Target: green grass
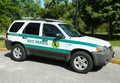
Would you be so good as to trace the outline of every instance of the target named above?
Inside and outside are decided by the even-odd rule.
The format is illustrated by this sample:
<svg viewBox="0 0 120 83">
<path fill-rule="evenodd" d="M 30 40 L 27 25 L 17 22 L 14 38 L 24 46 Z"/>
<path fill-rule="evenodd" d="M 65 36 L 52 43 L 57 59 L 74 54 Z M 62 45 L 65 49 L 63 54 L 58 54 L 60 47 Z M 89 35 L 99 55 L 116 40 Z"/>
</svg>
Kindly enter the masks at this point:
<svg viewBox="0 0 120 83">
<path fill-rule="evenodd" d="M 7 31 L 5 30 L 1 31 L 0 30 L 0 35 L 5 35 Z"/>
<path fill-rule="evenodd" d="M 7 33 L 2 33 L 4 32 L 0 33 L 0 35 L 5 35 Z"/>
<path fill-rule="evenodd" d="M 4 40 L 0 40 L 0 48 L 5 48 L 5 44 Z"/>
<path fill-rule="evenodd" d="M 110 42 L 112 46 L 119 46 L 120 48 L 120 40 L 115 40 L 113 41 L 108 41 Z"/>
</svg>

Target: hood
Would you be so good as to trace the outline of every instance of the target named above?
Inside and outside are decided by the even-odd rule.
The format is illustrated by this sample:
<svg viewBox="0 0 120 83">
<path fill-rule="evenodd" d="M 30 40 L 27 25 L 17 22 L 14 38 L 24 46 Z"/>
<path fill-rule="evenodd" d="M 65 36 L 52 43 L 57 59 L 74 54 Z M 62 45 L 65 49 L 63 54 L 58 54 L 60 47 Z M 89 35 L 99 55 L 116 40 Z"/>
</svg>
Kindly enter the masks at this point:
<svg viewBox="0 0 120 83">
<path fill-rule="evenodd" d="M 100 39 L 92 37 L 87 36 L 83 36 L 81 37 L 71 37 L 71 40 L 83 42 L 90 43 L 91 44 L 95 44 L 99 46 L 105 46 L 110 47 L 110 43 L 107 41 Z"/>
</svg>

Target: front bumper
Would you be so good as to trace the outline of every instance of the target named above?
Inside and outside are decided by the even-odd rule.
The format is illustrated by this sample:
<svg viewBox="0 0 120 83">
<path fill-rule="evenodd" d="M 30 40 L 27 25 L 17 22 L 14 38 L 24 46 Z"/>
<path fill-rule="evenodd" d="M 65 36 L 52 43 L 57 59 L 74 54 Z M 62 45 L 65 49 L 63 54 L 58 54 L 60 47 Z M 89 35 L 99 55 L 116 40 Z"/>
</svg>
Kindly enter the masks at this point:
<svg viewBox="0 0 120 83">
<path fill-rule="evenodd" d="M 100 52 L 92 52 L 93 57 L 94 61 L 94 66 L 103 66 L 107 64 L 107 63 L 111 61 L 111 60 L 114 56 L 115 52 L 113 51 L 112 47 L 109 47 L 106 51 Z"/>
</svg>

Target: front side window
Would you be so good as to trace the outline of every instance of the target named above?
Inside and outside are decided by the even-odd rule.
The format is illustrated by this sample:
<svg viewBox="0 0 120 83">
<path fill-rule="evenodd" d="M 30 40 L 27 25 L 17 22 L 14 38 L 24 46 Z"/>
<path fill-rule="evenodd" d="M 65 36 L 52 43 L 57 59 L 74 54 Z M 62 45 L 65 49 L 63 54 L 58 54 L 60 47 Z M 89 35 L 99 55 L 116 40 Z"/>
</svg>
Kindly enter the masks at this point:
<svg viewBox="0 0 120 83">
<path fill-rule="evenodd" d="M 43 36 L 53 37 L 57 37 L 56 36 L 57 33 L 61 33 L 62 34 L 60 30 L 55 26 L 50 24 L 44 24 L 43 27 Z"/>
<path fill-rule="evenodd" d="M 77 37 L 82 35 L 77 31 L 77 30 L 70 26 L 66 24 L 59 24 L 59 26 L 63 29 L 61 30 L 65 31 L 65 33 L 71 37 Z"/>
<path fill-rule="evenodd" d="M 11 25 L 10 32 L 16 32 L 23 26 L 24 22 L 15 22 L 12 26 Z"/>
<path fill-rule="evenodd" d="M 38 35 L 39 35 L 39 33 L 40 23 L 29 23 L 26 27 L 23 32 L 25 34 Z"/>
</svg>

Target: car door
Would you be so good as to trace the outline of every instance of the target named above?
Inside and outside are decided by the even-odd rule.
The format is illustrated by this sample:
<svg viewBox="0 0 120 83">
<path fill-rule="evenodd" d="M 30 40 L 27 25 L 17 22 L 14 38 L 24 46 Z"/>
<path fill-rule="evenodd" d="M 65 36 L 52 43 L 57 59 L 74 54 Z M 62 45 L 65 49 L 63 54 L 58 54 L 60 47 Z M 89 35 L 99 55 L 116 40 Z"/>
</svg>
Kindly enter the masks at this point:
<svg viewBox="0 0 120 83">
<path fill-rule="evenodd" d="M 24 45 L 27 51 L 28 52 L 30 53 L 28 54 L 35 55 L 39 54 L 39 50 L 38 52 L 39 48 L 39 44 L 40 46 L 39 42 L 42 41 L 42 40 L 39 35 L 40 29 L 40 25 L 41 25 L 38 21 L 38 23 L 34 22 L 31 22 L 27 24 L 23 31 L 21 35 L 22 36 L 22 40 L 21 41 Z"/>
<path fill-rule="evenodd" d="M 56 34 L 60 34 L 64 37 L 64 36 L 60 30 L 54 25 L 50 24 L 43 24 L 43 28 L 42 31 L 43 29 L 42 37 L 42 41 L 45 43 L 44 48 L 44 52 L 45 50 L 44 54 L 48 55 L 48 57 L 50 57 L 58 59 L 66 59 L 68 54 L 68 50 L 66 50 L 66 44 L 67 43 L 63 42 L 64 38 L 57 38 L 56 35 Z"/>
</svg>

